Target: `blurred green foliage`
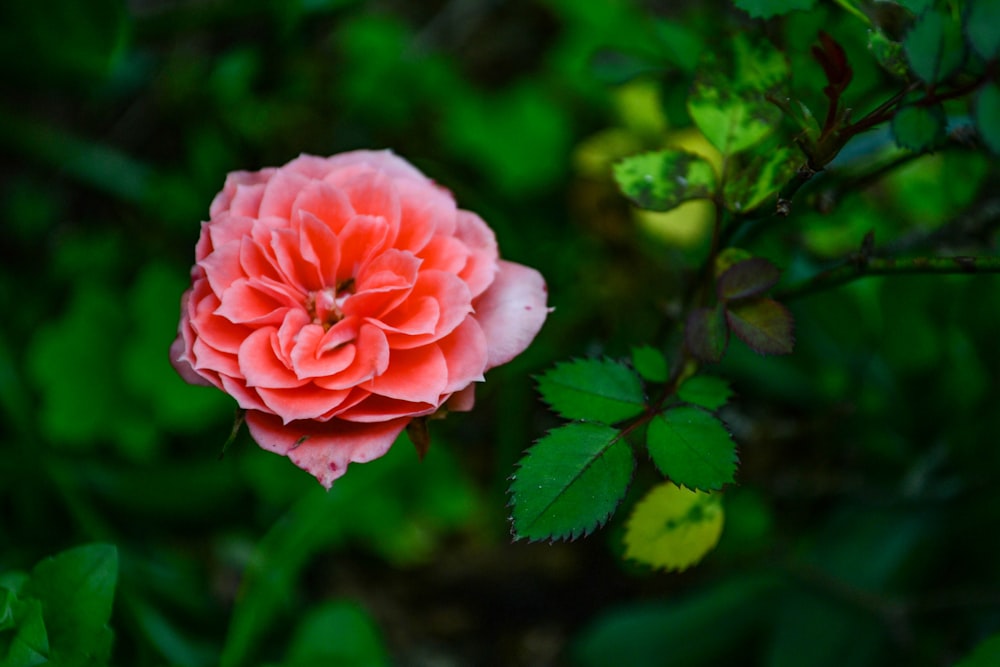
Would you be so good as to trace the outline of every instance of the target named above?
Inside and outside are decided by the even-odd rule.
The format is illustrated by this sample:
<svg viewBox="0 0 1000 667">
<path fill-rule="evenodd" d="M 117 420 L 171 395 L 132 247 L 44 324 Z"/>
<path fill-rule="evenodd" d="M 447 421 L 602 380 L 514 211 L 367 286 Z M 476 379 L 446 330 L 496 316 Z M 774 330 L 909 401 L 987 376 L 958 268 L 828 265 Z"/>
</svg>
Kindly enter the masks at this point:
<svg viewBox="0 0 1000 667">
<path fill-rule="evenodd" d="M 925 13 L 908 1 L 913 31 L 866 18 L 887 3 L 793 2 L 691 3 L 549 0 L 492 3 L 329 0 L 199 2 L 18 0 L 0 5 L 0 648 L 11 664 L 39 664 L 34 654 L 11 655 L 46 635 L 54 665 L 69 650 L 104 665 L 111 589 L 112 665 L 356 664 L 718 665 L 949 665 L 1000 628 L 1000 569 L 995 535 L 1000 509 L 993 479 L 1000 468 L 996 279 L 988 276 L 873 278 L 790 303 L 798 326 L 794 356 L 766 359 L 735 345 L 716 373 L 733 381 L 734 395 L 720 413 L 739 444 L 738 486 L 725 494 L 726 526 L 716 553 L 683 575 L 662 575 L 622 560 L 622 523 L 574 545 L 510 544 L 504 491 L 522 449 L 558 420 L 537 401 L 530 376 L 574 355 L 626 358 L 633 347 L 676 341 L 678 301 L 706 246 L 698 231 L 684 243 L 641 220 L 614 188 L 610 163 L 633 152 L 663 150 L 692 126 L 687 103 L 703 53 L 742 31 L 767 39 L 787 58 L 793 93 L 822 120 L 824 75 L 809 53 L 821 28 L 843 45 L 855 75 L 846 97 L 860 117 L 902 86 L 886 63 L 923 51 L 920 42 L 953 43 L 961 2 Z M 421 168 L 494 226 L 504 255 L 542 270 L 556 310 L 530 351 L 479 387 L 477 411 L 432 425 L 434 445 L 422 464 L 404 439 L 379 461 L 356 467 L 327 494 L 305 474 L 242 437 L 220 458 L 235 406 L 217 391 L 184 385 L 166 361 L 200 223 L 228 171 L 282 164 L 301 152 L 328 154 L 360 147 L 389 147 Z M 754 225 L 741 244 L 776 261 L 791 283 L 858 249 L 868 230 L 892 251 L 950 255 L 998 253 L 996 78 L 972 102 L 945 101 L 946 135 L 922 113 L 898 128 L 933 155 L 899 149 L 888 127 L 859 135 L 797 199 L 791 218 Z M 977 27 L 963 64 L 996 63 L 996 39 Z M 962 64 L 918 58 L 912 65 L 933 82 Z M 620 517 L 657 481 L 646 466 L 636 476 Z M 662 370 L 655 350 L 634 364 L 654 382 Z M 967 147 L 971 123 L 995 157 Z M 616 127 L 617 155 L 600 143 L 590 139 Z M 995 2 L 981 0 L 975 15 L 995 16 Z M 74 576 L 84 600 L 55 579 Z M 988 664 L 989 644 L 967 664 Z M 734 194 L 760 205 L 764 193 Z M 749 19 L 798 8 L 764 22 Z"/>
</svg>

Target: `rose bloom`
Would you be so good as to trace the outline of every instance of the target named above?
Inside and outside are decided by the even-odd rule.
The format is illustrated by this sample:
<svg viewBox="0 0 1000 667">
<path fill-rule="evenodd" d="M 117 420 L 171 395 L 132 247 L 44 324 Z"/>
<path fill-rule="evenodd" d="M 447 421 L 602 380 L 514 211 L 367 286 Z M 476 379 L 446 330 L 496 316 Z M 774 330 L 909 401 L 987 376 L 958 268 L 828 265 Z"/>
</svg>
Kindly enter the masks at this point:
<svg viewBox="0 0 1000 667">
<path fill-rule="evenodd" d="M 485 371 L 511 360 L 529 345 L 547 317 L 546 286 L 538 271 L 500 259 L 493 231 L 474 213 L 458 209 L 451 195 L 392 152 L 356 151 L 325 158 L 303 155 L 282 167 L 230 173 L 210 208 L 210 220 L 202 224 L 190 289 L 183 294 L 178 336 L 171 348 L 172 364 L 187 382 L 216 386 L 235 398 L 245 414 L 250 434 L 261 447 L 286 456 L 329 488 L 351 462 L 368 462 L 384 454 L 411 420 L 442 410 L 463 411 L 472 409 L 474 383 L 483 380 Z"/>
</svg>

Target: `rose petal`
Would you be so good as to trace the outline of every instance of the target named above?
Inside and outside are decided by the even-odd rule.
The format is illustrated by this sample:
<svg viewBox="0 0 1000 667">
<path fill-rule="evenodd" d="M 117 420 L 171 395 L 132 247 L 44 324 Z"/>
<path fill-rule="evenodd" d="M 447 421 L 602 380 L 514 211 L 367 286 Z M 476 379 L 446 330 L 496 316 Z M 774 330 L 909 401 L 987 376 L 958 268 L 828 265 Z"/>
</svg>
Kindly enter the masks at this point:
<svg viewBox="0 0 1000 667">
<path fill-rule="evenodd" d="M 256 330 L 248 336 L 240 347 L 238 354 L 239 369 L 248 387 L 273 389 L 301 387 L 309 381 L 300 378 L 279 359 L 275 351 L 278 345 L 277 330 L 273 327 L 266 327 Z M 265 401 L 263 394 L 257 391 Z"/>
<path fill-rule="evenodd" d="M 445 407 L 452 412 L 467 412 L 473 409 L 475 402 L 475 384 L 470 385 L 459 391 L 451 395 L 445 403 Z"/>
<path fill-rule="evenodd" d="M 213 200 L 210 206 L 210 214 L 213 219 L 222 213 L 228 210 L 239 186 L 252 186 L 266 183 L 278 169 L 274 168 L 267 168 L 256 172 L 244 171 L 238 171 L 230 172 L 227 176 L 222 190 Z"/>
<path fill-rule="evenodd" d="M 292 422 L 284 425 L 279 418 L 257 411 L 249 411 L 245 417 L 251 436 L 263 448 L 278 454 L 287 456 L 294 464 L 313 475 L 328 490 L 334 481 L 345 473 L 349 464 L 353 462 L 368 462 L 384 455 L 407 424 L 409 419 L 395 419 L 373 424 L 364 424 L 333 419 L 327 422 Z"/>
<path fill-rule="evenodd" d="M 283 388 L 253 387 L 268 411 L 277 415 L 286 423 L 298 420 L 315 420 L 339 407 L 342 401 L 349 396 L 351 390 L 333 390 L 321 389 L 310 383 L 299 387 Z"/>
<path fill-rule="evenodd" d="M 350 365 L 341 372 L 322 377 L 317 377 L 314 381 L 321 388 L 337 390 L 355 387 L 386 371 L 389 363 L 390 349 L 384 333 L 376 327 L 369 324 L 361 324 L 356 341 L 353 344 L 355 348 L 355 355 Z"/>
<path fill-rule="evenodd" d="M 527 348 L 539 331 L 547 315 L 547 288 L 541 275 L 535 270 L 523 265 L 501 260 L 496 278 L 487 290 L 475 304 L 475 317 L 486 336 L 488 352 L 487 370 L 508 362 Z"/>
<path fill-rule="evenodd" d="M 263 193 L 258 214 L 259 219 L 271 216 L 285 220 L 290 220 L 293 206 L 298 195 L 311 181 L 300 174 L 279 169 L 273 175 L 267 182 Z"/>
<path fill-rule="evenodd" d="M 448 365 L 448 381 L 442 393 L 449 393 L 461 390 L 473 382 L 483 381 L 488 357 L 486 338 L 478 322 L 472 317 L 467 317 L 465 321 L 448 336 L 438 342 Z"/>
<path fill-rule="evenodd" d="M 437 345 L 432 344 L 423 347 L 406 350 L 395 349 L 390 351 L 389 362 L 385 372 L 373 378 L 366 386 L 373 394 L 411 402 L 433 404 L 437 402 L 440 395 L 445 392 L 449 378 L 449 368 L 443 352 Z"/>
<path fill-rule="evenodd" d="M 467 211 L 459 211 L 457 218 L 456 237 L 466 245 L 470 252 L 465 264 L 459 275 L 468 285 L 473 298 L 482 294 L 494 279 L 497 271 L 498 251 L 494 233 L 479 216 Z"/>
<path fill-rule="evenodd" d="M 291 221 L 301 221 L 307 214 L 314 217 L 334 233 L 338 233 L 356 213 L 345 193 L 327 182 L 317 180 L 310 183 L 296 196 L 292 208 Z"/>
</svg>

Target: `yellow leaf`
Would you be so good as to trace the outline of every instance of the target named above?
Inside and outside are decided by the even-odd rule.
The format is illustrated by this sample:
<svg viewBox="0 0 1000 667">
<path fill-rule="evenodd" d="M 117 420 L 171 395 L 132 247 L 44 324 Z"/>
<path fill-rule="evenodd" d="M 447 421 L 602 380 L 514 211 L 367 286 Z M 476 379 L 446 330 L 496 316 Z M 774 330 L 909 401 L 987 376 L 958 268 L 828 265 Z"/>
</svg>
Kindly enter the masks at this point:
<svg viewBox="0 0 1000 667">
<path fill-rule="evenodd" d="M 668 482 L 652 489 L 635 507 L 626 525 L 625 542 L 626 549 L 625 556 L 657 568 L 681 571 L 698 562 L 719 542 L 724 522 L 724 512 L 721 502 L 721 494 L 689 490 Z"/>
</svg>

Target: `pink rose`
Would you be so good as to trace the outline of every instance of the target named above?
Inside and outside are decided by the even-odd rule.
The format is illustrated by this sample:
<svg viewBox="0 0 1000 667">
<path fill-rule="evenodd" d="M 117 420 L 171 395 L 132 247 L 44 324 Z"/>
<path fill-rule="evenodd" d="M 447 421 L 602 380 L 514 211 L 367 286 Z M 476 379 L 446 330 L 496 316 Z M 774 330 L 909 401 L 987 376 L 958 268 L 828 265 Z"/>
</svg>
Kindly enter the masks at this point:
<svg viewBox="0 0 1000 667">
<path fill-rule="evenodd" d="M 187 382 L 214 385 L 232 396 L 245 411 L 250 433 L 261 447 L 286 456 L 329 488 L 351 462 L 366 462 L 383 455 L 410 420 L 442 409 L 469 410 L 473 403 L 473 383 L 484 380 L 484 372 L 515 357 L 531 343 L 547 316 L 545 281 L 536 270 L 499 259 L 494 233 L 476 214 L 456 208 L 452 195 L 391 152 L 356 151 L 325 158 L 303 155 L 282 167 L 231 173 L 210 207 L 210 220 L 202 225 L 190 289 L 182 296 L 179 334 L 171 349 L 172 364 Z"/>
</svg>

